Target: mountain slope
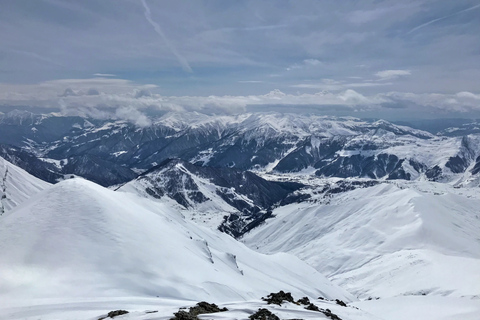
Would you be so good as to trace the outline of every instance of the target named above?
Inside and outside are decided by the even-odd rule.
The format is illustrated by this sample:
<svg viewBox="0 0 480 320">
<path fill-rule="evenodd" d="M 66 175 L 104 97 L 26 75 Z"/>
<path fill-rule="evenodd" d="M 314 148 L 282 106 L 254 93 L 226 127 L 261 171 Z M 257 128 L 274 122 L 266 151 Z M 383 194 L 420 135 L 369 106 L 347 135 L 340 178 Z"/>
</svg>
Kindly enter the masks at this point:
<svg viewBox="0 0 480 320">
<path fill-rule="evenodd" d="M 126 193 L 114 192 L 82 179 L 71 179 L 56 184 L 5 215 L 0 226 L 0 299 L 122 297 L 156 297 L 199 300 L 208 299 L 217 301 L 238 300 L 257 298 L 281 289 L 291 291 L 297 295 L 320 296 L 350 300 L 351 296 L 334 285 L 308 265 L 287 254 L 267 256 L 254 252 L 225 234 L 202 228 L 185 220 L 168 206 Z"/>
<path fill-rule="evenodd" d="M 383 183 L 375 186 L 332 195 L 326 199 L 318 198 L 316 203 L 303 203 L 299 205 L 291 205 L 274 210 L 275 218 L 267 220 L 265 224 L 247 234 L 243 239 L 245 243 L 264 252 L 288 252 L 293 253 L 304 260 L 338 284 L 360 297 L 388 297 L 400 295 L 415 295 L 426 294 L 460 296 L 478 296 L 480 257 L 480 222 L 478 214 L 480 202 L 476 189 L 455 189 L 445 185 L 433 183 L 397 183 Z"/>
<path fill-rule="evenodd" d="M 427 132 L 394 124 L 381 120 L 372 122 L 353 118 L 342 118 L 272 113 L 252 113 L 228 116 L 209 116 L 196 113 L 169 113 L 153 120 L 151 126 L 139 127 L 125 121 L 95 120 L 78 117 L 64 117 L 56 115 L 34 115 L 15 112 L 4 116 L 0 121 L 0 143 L 11 144 L 37 157 L 46 159 L 43 166 L 60 174 L 77 174 L 91 179 L 95 177 L 97 183 L 108 186 L 129 181 L 135 174 L 149 169 L 170 158 L 179 158 L 197 165 L 216 167 L 232 167 L 240 170 L 271 171 L 286 173 L 308 171 L 322 177 L 354 177 L 380 179 L 430 180 L 461 185 L 478 186 L 480 139 L 478 134 L 459 136 L 435 136 Z M 52 161 L 58 164 L 57 169 L 51 166 Z M 37 170 L 36 176 L 42 172 Z"/>
<path fill-rule="evenodd" d="M 0 215 L 10 210 L 19 204 L 25 201 L 33 195 L 50 186 L 49 184 L 29 174 L 25 171 L 0 157 Z"/>
<path fill-rule="evenodd" d="M 213 228 L 217 228 L 233 236 L 238 237 L 270 217 L 272 208 L 281 204 L 285 204 L 299 200 L 292 193 L 304 186 L 300 183 L 274 182 L 268 181 L 248 171 L 243 172 L 235 169 L 227 168 L 217 168 L 197 166 L 179 159 L 170 159 L 144 173 L 134 180 L 122 186 L 117 190 L 135 193 L 152 198 L 159 199 L 167 197 L 177 202 L 182 208 L 185 215 L 198 222 L 205 223 Z"/>
</svg>

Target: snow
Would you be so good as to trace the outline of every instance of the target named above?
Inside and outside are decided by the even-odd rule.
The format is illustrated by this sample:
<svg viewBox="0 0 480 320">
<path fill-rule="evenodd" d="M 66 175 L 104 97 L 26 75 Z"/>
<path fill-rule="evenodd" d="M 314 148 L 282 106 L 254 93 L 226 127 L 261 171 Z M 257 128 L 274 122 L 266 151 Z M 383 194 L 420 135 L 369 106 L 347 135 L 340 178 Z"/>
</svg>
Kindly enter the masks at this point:
<svg viewBox="0 0 480 320">
<path fill-rule="evenodd" d="M 312 201 L 278 208 L 273 212 L 275 218 L 267 220 L 265 224 L 253 230 L 243 238 L 243 242 L 254 248 L 267 253 L 288 252 L 296 255 L 338 284 L 360 298 L 426 294 L 457 297 L 473 297 L 479 295 L 480 271 L 480 221 L 478 213 L 480 202 L 478 191 L 465 189 L 459 190 L 443 184 L 423 182 L 393 182 L 343 193 L 326 198 L 318 194 Z"/>
<path fill-rule="evenodd" d="M 68 164 L 68 158 L 59 160 L 58 159 L 44 158 L 38 158 L 44 162 L 50 163 L 55 165 L 58 169 L 61 169 L 64 165 Z"/>
<path fill-rule="evenodd" d="M 115 192 L 81 179 L 71 179 L 59 183 L 38 194 L 20 206 L 4 215 L 0 228 L 0 299 L 4 307 L 27 301 L 41 303 L 40 299 L 63 299 L 77 301 L 87 298 L 155 297 L 186 300 L 211 300 L 219 302 L 255 299 L 280 290 L 290 291 L 296 296 L 336 298 L 349 301 L 355 298 L 331 283 L 311 267 L 293 256 L 283 253 L 268 256 L 254 252 L 227 235 L 201 227 L 183 219 L 179 213 L 164 204 L 141 198 L 133 194 Z"/>
<path fill-rule="evenodd" d="M 400 297 L 376 300 L 356 302 L 353 305 L 372 314 L 379 316 L 383 319 L 388 320 L 409 320 L 413 319 L 434 320 L 454 320 L 458 319 L 467 320 L 478 320 L 480 312 L 480 299 L 467 299 L 439 297 L 413 297 Z"/>
<path fill-rule="evenodd" d="M 125 184 L 118 188 L 116 191 L 133 193 L 152 200 L 164 203 L 168 203 L 169 206 L 174 207 L 178 210 L 188 219 L 216 230 L 222 223 L 225 215 L 240 212 L 224 200 L 220 194 L 230 194 L 232 199 L 244 201 L 253 207 L 255 205 L 253 201 L 246 196 L 238 193 L 232 188 L 221 187 L 216 185 L 208 179 L 195 174 L 191 172 L 181 164 L 176 164 L 174 170 L 178 170 L 184 173 L 183 180 L 187 175 L 191 178 L 201 193 L 205 196 L 206 200 L 200 203 L 190 198 L 189 191 L 189 187 L 185 187 L 185 181 L 181 180 L 183 193 L 183 198 L 188 204 L 187 208 L 177 203 L 166 195 L 157 200 L 149 194 L 146 190 L 158 187 L 164 188 L 165 181 L 162 177 L 166 169 L 153 173 L 149 173 L 149 179 L 136 179 Z"/>
<path fill-rule="evenodd" d="M 480 146 L 480 136 L 454 137 L 435 137 L 425 132 L 380 121 L 372 124 L 358 119 L 292 115 L 274 113 L 227 116 L 169 113 L 154 123 L 178 131 L 190 129 L 220 137 L 234 130 L 262 147 L 268 137 L 277 137 L 290 147 L 283 156 L 295 150 L 299 143 L 310 137 L 312 145 L 305 150 L 313 153 L 324 137 L 348 137 L 348 144 L 337 156 L 393 154 L 406 161 L 402 165 L 415 181 L 385 181 L 373 187 L 326 196 L 320 189 L 340 179 L 322 179 L 312 176 L 316 169 L 309 167 L 296 174 L 266 174 L 278 164 L 280 158 L 260 169 L 263 176 L 282 181 L 304 181 L 313 187 L 301 191 L 313 196 L 308 201 L 274 209 L 273 217 L 241 239 L 249 247 L 269 255 L 255 252 L 232 238 L 215 230 L 226 213 L 236 211 L 217 195 L 215 186 L 205 179 L 190 175 L 209 200 L 186 209 L 167 197 L 157 200 L 149 199 L 141 182 L 127 184 L 117 193 L 81 179 L 72 179 L 50 186 L 0 158 L 0 175 L 2 187 L 0 230 L 0 319 L 97 319 L 111 310 L 126 309 L 132 312 L 118 319 L 169 319 L 178 308 L 191 306 L 202 299 L 230 308 L 228 312 L 199 317 L 203 319 L 245 319 L 259 308 L 267 307 L 282 318 L 320 319 L 324 316 L 297 305 L 268 306 L 258 298 L 279 290 L 291 291 L 296 298 L 308 296 L 321 308 L 328 308 L 345 320 L 376 319 L 392 320 L 409 319 L 477 319 L 480 312 L 480 213 L 480 197 L 478 192 L 479 178 L 470 174 Z M 408 164 L 409 158 L 429 166 L 439 165 L 444 171 L 443 181 L 452 185 L 428 182 Z M 450 157 L 468 152 L 466 159 L 471 162 L 465 173 L 456 175 L 444 167 Z M 111 131 L 117 132 L 128 124 L 122 121 L 103 124 L 98 128 L 86 121 L 89 132 Z M 339 307 L 334 302 L 314 300 L 319 296 L 342 299 L 361 309 Z M 213 147 L 202 151 L 195 160 L 207 164 L 216 151 Z M 379 148 L 363 149 L 359 146 L 372 144 Z M 60 160 L 41 159 L 59 166 Z M 119 151 L 112 154 L 119 157 L 127 151 Z M 20 122 L 29 119 L 18 114 Z"/>
<path fill-rule="evenodd" d="M 39 179 L 31 175 L 24 170 L 14 165 L 0 157 L 0 213 L 1 214 L 8 211 L 29 198 L 33 195 L 48 187 L 50 184 Z"/>
<path fill-rule="evenodd" d="M 112 153 L 113 156 L 118 157 L 122 155 L 123 154 L 125 154 L 129 152 L 127 151 L 120 151 Z"/>
<path fill-rule="evenodd" d="M 109 311 L 116 310 L 126 310 L 130 312 L 115 319 L 143 319 L 168 320 L 181 308 L 194 306 L 197 302 L 193 301 L 159 298 L 122 297 L 124 298 L 97 298 L 70 300 L 72 299 L 46 299 L 32 304 L 24 303 L 11 304 L 6 307 L 0 305 L 0 319 L 16 320 L 15 319 L 29 320 L 78 319 L 97 320 L 98 318 L 106 316 Z M 306 310 L 301 306 L 290 303 L 285 303 L 281 306 L 268 304 L 258 299 L 245 301 L 234 301 L 218 304 L 221 308 L 226 307 L 229 311 L 204 315 L 198 315 L 199 319 L 231 319 L 248 320 L 249 316 L 261 308 L 268 309 L 282 319 L 327 319 L 324 315 L 318 312 Z M 366 312 L 350 307 L 341 307 L 330 301 L 312 300 L 320 308 L 329 309 L 344 320 L 379 320 L 383 319 Z"/>
</svg>

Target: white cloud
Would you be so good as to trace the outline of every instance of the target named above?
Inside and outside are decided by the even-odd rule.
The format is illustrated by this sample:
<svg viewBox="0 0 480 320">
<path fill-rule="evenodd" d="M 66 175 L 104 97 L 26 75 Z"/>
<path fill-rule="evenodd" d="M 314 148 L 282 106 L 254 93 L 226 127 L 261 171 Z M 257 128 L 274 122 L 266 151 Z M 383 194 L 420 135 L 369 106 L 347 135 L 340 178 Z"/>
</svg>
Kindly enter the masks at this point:
<svg viewBox="0 0 480 320">
<path fill-rule="evenodd" d="M 296 88 L 311 89 L 322 90 L 335 91 L 346 90 L 350 88 L 374 87 L 391 85 L 391 82 L 375 82 L 371 81 L 355 82 L 351 82 L 339 81 L 331 79 L 323 79 L 319 82 L 309 83 L 304 83 L 292 85 L 291 87 Z"/>
<path fill-rule="evenodd" d="M 399 101 L 405 101 L 412 102 L 420 106 L 433 108 L 445 111 L 456 112 L 463 112 L 480 111 L 480 94 L 477 94 L 469 92 L 461 92 L 454 94 L 427 93 L 421 94 L 393 92 L 391 92 L 383 95 L 388 99 Z"/>
<path fill-rule="evenodd" d="M 98 77 L 114 77 L 117 75 L 113 74 L 100 73 L 97 73 L 93 74 L 93 76 Z"/>
<path fill-rule="evenodd" d="M 308 68 L 321 66 L 325 64 L 321 61 L 317 59 L 306 59 L 301 62 L 302 63 L 297 63 L 293 64 L 286 68 L 287 71 L 290 71 L 298 69 L 304 69 Z"/>
<path fill-rule="evenodd" d="M 136 109 L 132 107 L 121 107 L 117 109 L 116 108 L 115 115 L 120 119 L 122 119 L 130 121 L 136 125 L 142 127 L 150 126 L 152 123 L 150 119 L 144 114 L 137 109 Z"/>
<path fill-rule="evenodd" d="M 400 77 L 412 75 L 410 70 L 382 70 L 384 71 L 380 71 L 375 74 L 379 79 L 380 81 L 387 80 L 395 79 Z"/>
<path fill-rule="evenodd" d="M 318 66 L 323 64 L 324 63 L 317 59 L 308 59 L 304 60 L 304 62 L 306 65 Z"/>
<path fill-rule="evenodd" d="M 72 79 L 44 82 L 34 85 L 18 85 L 0 84 L 0 106 L 26 106 L 52 108 L 58 108 L 64 115 L 83 115 L 98 118 L 125 119 L 139 126 L 147 126 L 151 123 L 146 115 L 146 111 L 174 111 L 178 112 L 193 111 L 208 113 L 238 114 L 244 112 L 250 106 L 296 106 L 300 110 L 305 106 L 315 106 L 319 111 L 333 106 L 346 107 L 353 111 L 370 110 L 378 110 L 390 104 L 421 107 L 445 111 L 458 112 L 480 111 L 480 94 L 464 91 L 453 94 L 444 94 L 434 93 L 424 94 L 397 92 L 381 93 L 365 95 L 351 88 L 389 84 L 385 82 L 368 82 L 348 83 L 331 79 L 325 79 L 320 83 L 296 85 L 301 88 L 313 88 L 323 90 L 315 93 L 286 93 L 276 89 L 264 94 L 257 95 L 165 96 L 151 91 L 157 88 L 153 85 L 142 85 L 122 79 L 96 79 Z M 334 89 L 325 92 L 325 88 Z"/>
</svg>

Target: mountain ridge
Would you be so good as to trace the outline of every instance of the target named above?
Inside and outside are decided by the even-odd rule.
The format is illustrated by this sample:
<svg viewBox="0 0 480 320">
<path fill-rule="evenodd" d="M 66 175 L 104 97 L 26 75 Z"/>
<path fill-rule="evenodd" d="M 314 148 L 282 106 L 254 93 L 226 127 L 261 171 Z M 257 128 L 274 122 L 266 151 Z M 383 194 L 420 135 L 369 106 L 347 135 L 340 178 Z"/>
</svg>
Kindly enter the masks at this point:
<svg viewBox="0 0 480 320">
<path fill-rule="evenodd" d="M 40 160 L 35 166 L 51 173 L 40 173 L 38 169 L 32 173 L 52 183 L 65 174 L 85 176 L 105 186 L 122 184 L 169 158 L 179 158 L 197 165 L 216 167 L 226 167 L 263 172 L 274 171 L 286 173 L 310 170 L 318 176 L 343 178 L 350 177 L 377 179 L 433 180 L 464 185 L 478 185 L 479 181 L 475 177 L 480 170 L 480 137 L 475 134 L 459 137 L 435 136 L 427 132 L 393 124 L 385 120 L 366 121 L 349 117 L 343 118 L 272 113 L 254 113 L 229 116 L 211 116 L 195 113 L 168 113 L 152 121 L 152 126 L 138 127 L 125 121 L 97 120 L 78 117 L 63 117 L 56 115 L 35 116 L 35 121 L 19 120 L 17 115 L 10 121 L 7 113 L 0 121 L 0 143 L 10 144 L 6 152 L 23 152 Z M 26 163 L 21 166 L 28 171 L 30 166 Z M 19 118 L 31 119 L 32 115 Z"/>
</svg>

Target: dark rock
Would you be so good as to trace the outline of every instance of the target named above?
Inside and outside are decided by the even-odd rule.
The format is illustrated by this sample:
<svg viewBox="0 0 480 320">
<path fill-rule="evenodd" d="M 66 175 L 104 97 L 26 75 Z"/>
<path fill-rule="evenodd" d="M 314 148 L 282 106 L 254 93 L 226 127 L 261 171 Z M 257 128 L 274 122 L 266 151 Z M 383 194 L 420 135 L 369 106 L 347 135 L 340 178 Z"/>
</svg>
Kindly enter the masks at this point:
<svg viewBox="0 0 480 320">
<path fill-rule="evenodd" d="M 476 158 L 474 167 L 471 171 L 472 174 L 475 175 L 479 173 L 480 171 L 480 156 Z"/>
<path fill-rule="evenodd" d="M 190 308 L 190 314 L 197 315 L 207 313 L 214 313 L 228 311 L 228 309 L 224 307 L 225 308 L 220 308 L 215 304 L 211 304 L 207 302 L 203 301 L 198 303 L 197 304 L 197 305 L 193 307 Z"/>
<path fill-rule="evenodd" d="M 302 298 L 297 301 L 299 304 L 308 305 L 310 304 L 310 301 L 308 297 L 304 297 Z"/>
<path fill-rule="evenodd" d="M 328 309 L 324 310 L 321 310 L 322 313 L 329 318 L 333 320 L 342 320 L 339 316 L 333 313 Z"/>
<path fill-rule="evenodd" d="M 262 308 L 255 313 L 249 316 L 249 319 L 252 320 L 280 320 L 280 318 L 268 310 L 269 309 Z"/>
<path fill-rule="evenodd" d="M 320 312 L 322 313 L 329 318 L 333 320 L 342 320 L 339 316 L 333 313 L 332 313 L 330 309 L 322 309 L 312 303 L 311 303 L 304 309 L 308 310 Z M 335 300 L 338 301 L 340 300 Z"/>
<path fill-rule="evenodd" d="M 184 310 L 180 310 L 174 314 L 174 317 L 169 320 L 198 320 L 198 315 L 228 311 L 228 308 L 220 308 L 215 304 L 203 301 L 198 303 L 195 307 L 190 307 L 188 312 Z"/>
<path fill-rule="evenodd" d="M 426 177 L 430 180 L 432 181 L 436 181 L 441 177 L 442 173 L 442 169 L 437 165 L 432 168 L 428 169 L 425 173 Z"/>
<path fill-rule="evenodd" d="M 306 307 L 305 308 L 305 309 L 313 311 L 319 311 L 320 313 L 320 309 L 317 307 L 319 306 L 317 306 L 312 303 L 311 303 Z"/>
<path fill-rule="evenodd" d="M 345 307 L 347 307 L 346 303 L 341 300 L 337 299 L 335 300 L 338 305 Z"/>
<path fill-rule="evenodd" d="M 269 304 L 275 304 L 280 305 L 285 301 L 294 303 L 294 299 L 289 291 L 286 293 L 282 290 L 277 293 L 270 293 L 267 297 L 263 297 L 262 300 L 266 301 Z"/>
<path fill-rule="evenodd" d="M 128 311 L 124 310 L 114 310 L 116 311 L 112 311 L 108 313 L 108 317 L 113 318 L 117 316 L 129 313 Z"/>
<path fill-rule="evenodd" d="M 178 312 L 174 313 L 174 317 L 169 320 L 198 320 L 198 317 L 195 315 L 190 314 L 190 313 L 183 310 L 179 310 Z"/>
<path fill-rule="evenodd" d="M 121 315 L 128 314 L 129 312 L 125 310 L 114 310 L 116 311 L 112 311 L 108 312 L 108 313 L 106 317 L 102 317 L 97 320 L 102 320 L 108 318 L 113 318 Z"/>
</svg>

